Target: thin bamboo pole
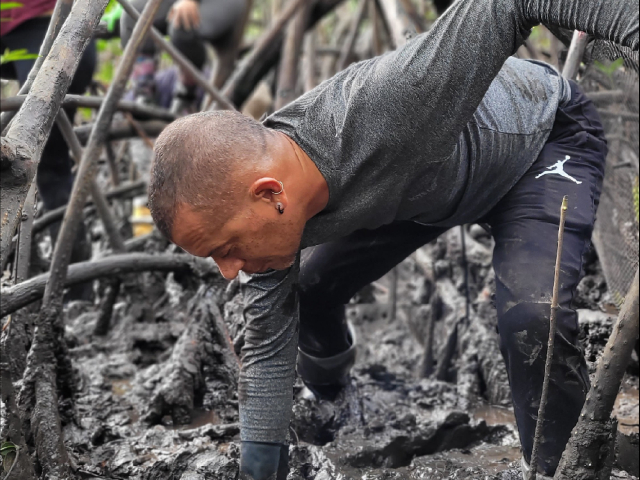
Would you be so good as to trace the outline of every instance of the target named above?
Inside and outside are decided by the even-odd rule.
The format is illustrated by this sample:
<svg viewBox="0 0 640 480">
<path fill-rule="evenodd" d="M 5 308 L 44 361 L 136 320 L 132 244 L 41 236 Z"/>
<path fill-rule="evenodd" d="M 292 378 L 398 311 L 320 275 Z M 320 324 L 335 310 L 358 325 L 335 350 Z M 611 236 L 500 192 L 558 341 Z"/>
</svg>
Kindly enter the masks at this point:
<svg viewBox="0 0 640 480">
<path fill-rule="evenodd" d="M 559 281 L 564 233 L 564 227 L 567 209 L 568 197 L 564 195 L 561 206 L 557 245 L 557 250 L 554 274 L 553 290 L 551 306 L 549 333 L 543 385 L 538 414 L 530 463 L 531 467 L 529 475 L 529 480 L 536 480 L 538 454 L 544 421 L 547 401 L 555 340 L 556 328 L 556 318 L 559 305 L 558 301 L 560 281 Z"/>
</svg>

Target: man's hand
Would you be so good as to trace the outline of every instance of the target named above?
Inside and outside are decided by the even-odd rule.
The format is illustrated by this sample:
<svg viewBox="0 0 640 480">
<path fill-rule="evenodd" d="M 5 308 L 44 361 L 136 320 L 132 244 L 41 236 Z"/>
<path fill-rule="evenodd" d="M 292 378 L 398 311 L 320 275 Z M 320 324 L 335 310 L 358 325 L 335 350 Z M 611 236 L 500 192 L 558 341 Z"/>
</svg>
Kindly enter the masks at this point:
<svg viewBox="0 0 640 480">
<path fill-rule="evenodd" d="M 200 19 L 199 5 L 197 1 L 193 0 L 178 0 L 173 6 L 169 12 L 167 18 L 169 22 L 171 22 L 174 29 L 179 28 L 186 30 L 193 30 L 199 27 Z"/>
</svg>

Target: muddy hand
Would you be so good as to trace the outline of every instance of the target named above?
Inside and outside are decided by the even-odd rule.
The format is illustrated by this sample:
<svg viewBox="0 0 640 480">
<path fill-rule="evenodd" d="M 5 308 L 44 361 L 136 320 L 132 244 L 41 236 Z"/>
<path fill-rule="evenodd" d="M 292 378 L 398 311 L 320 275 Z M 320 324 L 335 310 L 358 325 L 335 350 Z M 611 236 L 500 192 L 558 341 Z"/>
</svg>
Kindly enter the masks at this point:
<svg viewBox="0 0 640 480">
<path fill-rule="evenodd" d="M 199 3 L 195 0 L 178 0 L 173 6 L 169 12 L 167 18 L 174 28 L 180 28 L 187 31 L 197 29 L 200 23 Z"/>
</svg>

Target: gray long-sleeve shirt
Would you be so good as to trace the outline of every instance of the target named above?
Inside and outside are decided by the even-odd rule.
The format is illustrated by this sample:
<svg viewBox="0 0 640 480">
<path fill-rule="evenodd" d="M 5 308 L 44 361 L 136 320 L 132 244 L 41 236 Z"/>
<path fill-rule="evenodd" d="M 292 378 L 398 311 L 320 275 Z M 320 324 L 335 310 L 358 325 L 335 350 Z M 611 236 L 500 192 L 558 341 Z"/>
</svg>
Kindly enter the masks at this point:
<svg viewBox="0 0 640 480">
<path fill-rule="evenodd" d="M 631 0 L 459 0 L 436 22 L 431 31 L 417 37 L 393 52 L 349 67 L 265 120 L 265 125 L 289 135 L 309 156 L 326 179 L 330 194 L 328 206 L 305 225 L 302 248 L 337 239 L 361 228 L 373 228 L 399 220 L 412 220 L 431 225 L 449 226 L 477 220 L 497 203 L 527 171 L 543 147 L 553 123 L 558 106 L 570 98 L 568 83 L 549 65 L 509 58 L 528 35 L 532 26 L 542 23 L 584 31 L 638 51 L 638 3 Z M 247 327 L 239 388 L 242 441 L 285 442 L 291 411 L 297 347 L 298 309 L 296 287 L 300 261 L 288 270 L 261 273 L 243 281 Z"/>
</svg>

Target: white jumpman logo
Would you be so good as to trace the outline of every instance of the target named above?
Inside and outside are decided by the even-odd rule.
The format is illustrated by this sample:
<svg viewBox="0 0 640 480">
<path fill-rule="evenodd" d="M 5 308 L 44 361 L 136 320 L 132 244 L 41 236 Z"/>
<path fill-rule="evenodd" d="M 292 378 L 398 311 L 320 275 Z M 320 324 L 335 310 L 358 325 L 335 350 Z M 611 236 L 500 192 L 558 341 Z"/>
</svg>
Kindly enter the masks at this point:
<svg viewBox="0 0 640 480">
<path fill-rule="evenodd" d="M 581 184 L 582 182 L 577 180 L 565 172 L 563 167 L 566 162 L 570 159 L 570 155 L 566 155 L 564 160 L 559 160 L 553 165 L 546 169 L 550 171 L 545 171 L 535 177 L 537 179 L 544 175 L 549 174 L 557 174 L 562 176 L 571 180 L 577 184 Z"/>
</svg>

